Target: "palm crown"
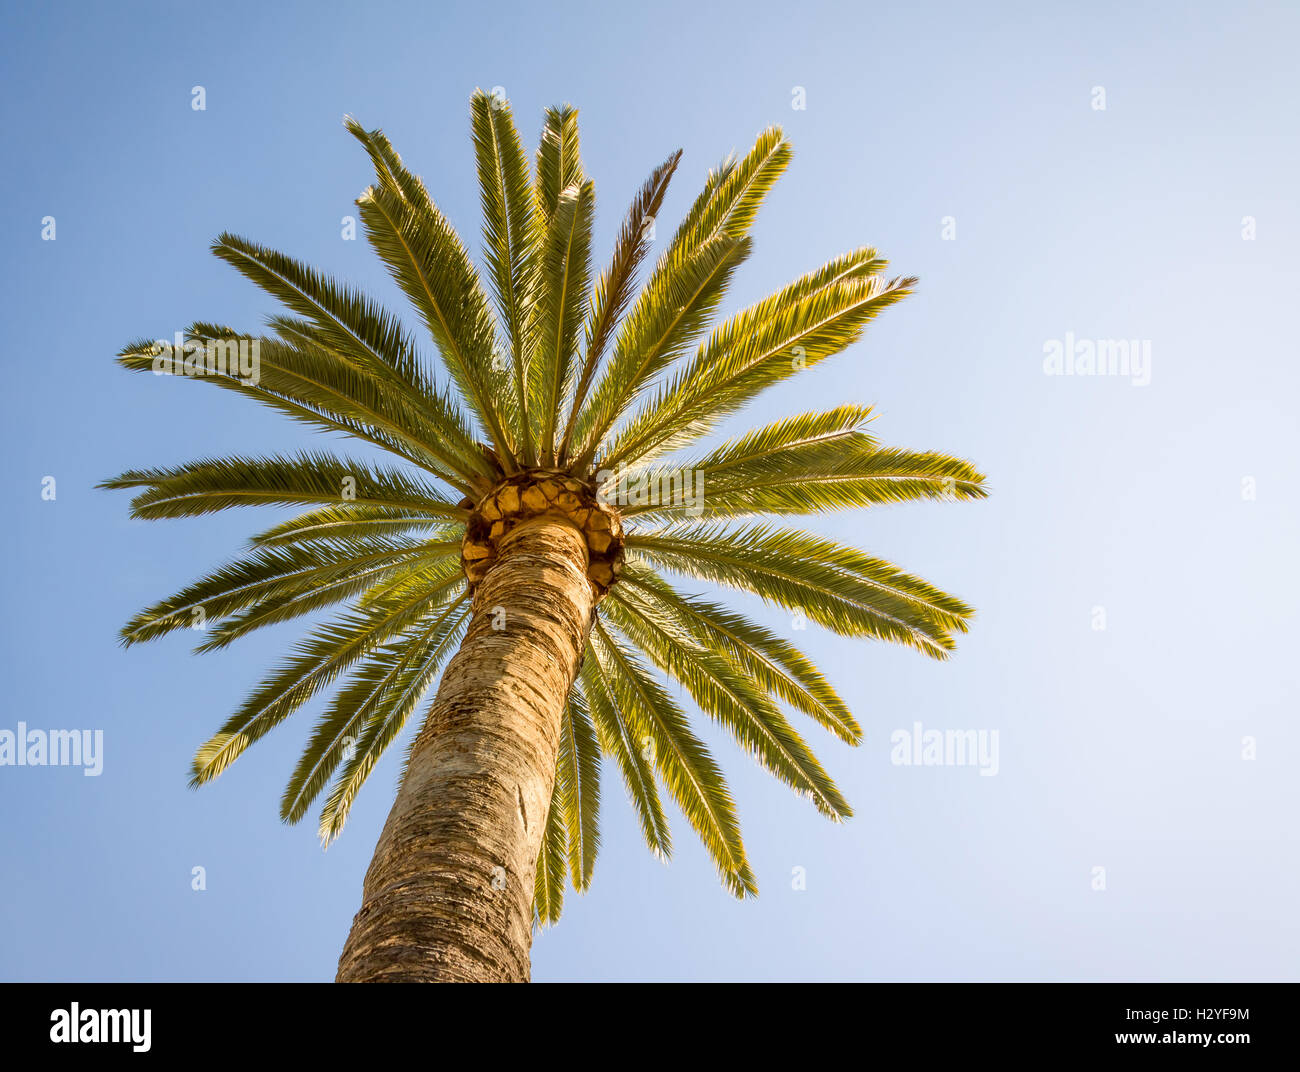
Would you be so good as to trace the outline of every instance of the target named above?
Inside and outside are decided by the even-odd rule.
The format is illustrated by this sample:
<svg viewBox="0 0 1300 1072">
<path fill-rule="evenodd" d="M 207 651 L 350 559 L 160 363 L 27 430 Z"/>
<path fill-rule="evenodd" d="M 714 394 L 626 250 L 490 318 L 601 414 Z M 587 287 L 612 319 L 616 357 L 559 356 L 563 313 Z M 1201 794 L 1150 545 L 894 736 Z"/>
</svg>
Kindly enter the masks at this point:
<svg viewBox="0 0 1300 1072">
<path fill-rule="evenodd" d="M 121 632 L 128 646 L 190 625 L 197 613 L 215 621 L 199 651 L 217 650 L 259 628 L 344 603 L 344 612 L 316 627 L 195 755 L 192 784 L 214 779 L 249 746 L 347 673 L 319 719 L 282 797 L 281 817 L 295 823 L 327 788 L 319 829 L 326 843 L 338 835 L 362 784 L 426 694 L 465 630 L 475 584 L 491 566 L 495 539 L 521 516 L 548 511 L 566 516 L 587 535 L 590 580 L 601 601 L 564 711 L 554 791 L 535 877 L 534 905 L 541 923 L 557 920 L 566 882 L 586 890 L 597 852 L 601 754 L 617 764 L 650 850 L 666 858 L 672 845 L 659 788 L 665 788 L 705 844 L 727 888 L 739 897 L 756 891 L 727 782 L 664 682 L 673 679 L 765 767 L 835 821 L 851 814 L 848 804 L 782 711 L 791 708 L 851 744 L 862 729 L 823 675 L 792 643 L 750 618 L 670 583 L 668 573 L 752 593 L 842 635 L 896 641 L 943 659 L 973 612 L 967 605 L 877 557 L 765 518 L 928 498 L 982 498 L 984 478 L 967 462 L 941 454 L 884 448 L 866 430 L 870 408 L 850 403 L 777 421 L 686 460 L 672 460 L 764 390 L 853 344 L 876 313 L 906 296 L 915 280 L 885 278 L 886 262 L 870 247 L 848 252 L 704 334 L 749 246 L 755 212 L 792 155 L 779 130 L 765 130 L 748 153 L 717 166 L 638 290 L 657 215 L 681 153 L 659 165 L 633 200 L 603 273 L 593 276 L 590 247 L 595 194 L 580 162 L 576 111 L 549 109 L 532 169 L 504 100 L 479 92 L 470 106 L 483 213 L 484 273 L 383 134 L 346 121 L 373 161 L 377 180 L 356 201 L 365 233 L 422 320 L 446 377 L 435 372 L 413 334 L 372 300 L 287 256 L 224 233 L 212 250 L 286 306 L 258 341 L 257 382 L 221 370 L 201 378 L 256 399 L 317 429 L 356 437 L 397 457 L 388 466 L 323 452 L 199 460 L 179 467 L 126 472 L 103 486 L 138 489 L 131 510 L 140 519 L 187 517 L 247 504 L 305 507 L 306 511 L 259 534 L 236 560 L 135 616 Z M 153 369 L 160 347 L 148 339 L 128 346 L 118 360 L 132 370 Z M 197 347 L 240 337 L 228 327 L 195 322 L 186 338 Z M 703 495 L 655 494 L 684 484 Z"/>
</svg>

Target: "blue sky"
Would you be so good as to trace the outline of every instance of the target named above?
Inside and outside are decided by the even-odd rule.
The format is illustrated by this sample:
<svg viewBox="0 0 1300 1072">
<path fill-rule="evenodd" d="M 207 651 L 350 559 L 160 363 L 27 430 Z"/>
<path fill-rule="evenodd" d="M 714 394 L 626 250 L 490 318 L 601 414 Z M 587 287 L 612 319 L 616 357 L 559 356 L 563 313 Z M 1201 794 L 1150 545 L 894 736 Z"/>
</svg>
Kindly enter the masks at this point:
<svg viewBox="0 0 1300 1072">
<path fill-rule="evenodd" d="M 809 727 L 807 735 L 857 811 L 835 827 L 705 726 L 735 793 L 762 896 L 733 902 L 680 818 L 669 867 L 647 855 L 615 772 L 607 767 L 596 881 L 534 945 L 535 979 L 1225 980 L 1297 978 L 1297 667 L 1292 644 L 1300 521 L 1295 404 L 1300 82 L 1293 52 L 1300 20 L 1292 4 L 673 4 L 7 4 L 0 18 L 5 296 L 3 713 L 0 726 L 103 730 L 103 772 L 0 765 L 0 978 L 38 980 L 331 979 L 399 769 L 400 747 L 376 770 L 341 840 L 322 854 L 311 822 L 284 827 L 276 807 L 312 714 L 300 713 L 199 793 L 185 788 L 189 757 L 300 631 L 290 624 L 202 658 L 181 637 L 123 652 L 115 634 L 131 613 L 224 562 L 270 516 L 245 512 L 181 522 L 131 522 L 125 496 L 93 485 L 127 468 L 306 446 L 309 433 L 224 393 L 122 371 L 111 360 L 122 344 L 203 319 L 256 330 L 273 304 L 206 251 L 223 229 L 284 250 L 402 305 L 365 241 L 343 241 L 339 223 L 369 179 L 366 158 L 339 123 L 346 112 L 386 131 L 472 245 L 480 229 L 467 112 L 472 89 L 502 86 L 530 144 L 546 106 L 567 100 L 581 109 L 584 162 L 598 189 L 597 248 L 605 250 L 643 177 L 675 147 L 686 151 L 661 217 L 675 221 L 717 159 L 777 122 L 795 145 L 795 161 L 764 209 L 725 310 L 731 312 L 838 253 L 871 243 L 922 285 L 845 354 L 792 380 L 725 430 L 847 400 L 875 404 L 884 443 L 969 456 L 990 476 L 986 503 L 895 506 L 822 520 L 818 529 L 894 561 L 974 603 L 980 615 L 950 662 L 836 637 L 751 600 L 739 602 L 807 646 L 857 712 L 867 739 L 854 750 Z M 998 732 L 999 772 L 892 764 L 891 733 L 924 728 Z M 1044 347 L 1067 338 L 1148 344 L 1151 378 L 1045 375 Z"/>
</svg>

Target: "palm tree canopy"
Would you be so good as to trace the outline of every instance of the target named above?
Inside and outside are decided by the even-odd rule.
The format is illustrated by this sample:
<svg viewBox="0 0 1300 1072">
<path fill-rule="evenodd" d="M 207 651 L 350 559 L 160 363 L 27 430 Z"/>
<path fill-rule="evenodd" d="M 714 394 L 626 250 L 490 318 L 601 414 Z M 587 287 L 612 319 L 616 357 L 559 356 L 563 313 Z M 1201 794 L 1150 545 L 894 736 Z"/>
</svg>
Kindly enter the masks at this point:
<svg viewBox="0 0 1300 1072">
<path fill-rule="evenodd" d="M 925 498 L 958 500 L 984 497 L 983 475 L 958 457 L 883 447 L 867 430 L 871 409 L 853 403 L 782 419 L 694 456 L 674 461 L 766 389 L 851 346 L 878 313 L 910 293 L 915 279 L 885 277 L 886 262 L 871 247 L 850 251 L 707 331 L 734 274 L 749 254 L 756 211 L 792 156 L 779 129 L 764 130 L 748 153 L 717 166 L 654 264 L 652 228 L 681 153 L 657 167 L 633 200 L 605 266 L 592 267 L 593 185 L 580 160 L 576 110 L 547 110 L 535 160 L 530 163 L 505 100 L 478 91 L 470 104 L 483 219 L 481 270 L 426 190 L 379 131 L 345 120 L 374 163 L 375 182 L 356 199 L 365 235 L 411 303 L 433 347 L 368 297 L 286 255 L 226 233 L 212 251 L 284 305 L 254 341 L 260 365 L 255 379 L 222 369 L 197 378 L 246 395 L 318 430 L 352 436 L 393 456 L 386 465 L 326 452 L 201 459 L 175 468 L 129 471 L 101 486 L 134 489 L 133 517 L 187 517 L 244 505 L 296 506 L 303 512 L 252 537 L 249 549 L 221 568 L 138 614 L 121 631 L 124 645 L 161 637 L 202 617 L 212 623 L 198 651 L 218 649 L 262 627 L 337 607 L 337 616 L 317 624 L 194 757 L 191 784 L 206 783 L 317 694 L 333 691 L 284 790 L 281 817 L 296 823 L 323 794 L 319 831 L 326 844 L 339 834 L 360 788 L 428 691 L 466 628 L 472 592 L 503 529 L 531 512 L 563 512 L 587 534 L 598 604 L 582 666 L 565 707 L 555 787 L 534 889 L 538 922 L 558 919 L 565 887 L 588 888 L 598 847 L 601 756 L 614 758 L 650 850 L 667 858 L 672 846 L 660 790 L 666 790 L 704 843 L 726 887 L 739 897 L 757 891 L 726 780 L 664 682 L 673 680 L 763 766 L 834 821 L 850 816 L 850 807 L 786 715 L 793 711 L 852 744 L 862 729 L 825 677 L 793 644 L 747 616 L 677 586 L 670 574 L 754 594 L 844 636 L 892 640 L 942 660 L 968 625 L 972 608 L 883 560 L 780 522 L 780 518 Z M 185 334 L 196 353 L 246 337 L 229 327 L 197 322 Z M 160 345 L 144 339 L 125 347 L 118 362 L 135 371 L 154 369 Z"/>
</svg>

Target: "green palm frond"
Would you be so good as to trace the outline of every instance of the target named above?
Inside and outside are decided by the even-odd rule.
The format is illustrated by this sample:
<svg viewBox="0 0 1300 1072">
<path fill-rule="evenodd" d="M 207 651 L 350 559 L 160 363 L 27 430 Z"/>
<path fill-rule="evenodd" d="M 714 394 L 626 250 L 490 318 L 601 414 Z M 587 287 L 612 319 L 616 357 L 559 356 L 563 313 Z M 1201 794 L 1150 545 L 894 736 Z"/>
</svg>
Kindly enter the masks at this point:
<svg viewBox="0 0 1300 1072">
<path fill-rule="evenodd" d="M 747 236 L 761 202 L 787 166 L 792 152 L 777 127 L 762 133 L 746 157 L 711 174 L 705 190 L 679 228 L 624 323 L 615 344 L 613 358 L 590 403 L 577 419 L 578 465 L 587 464 L 600 448 L 601 441 L 637 393 L 683 352 L 717 306 L 734 271 L 748 255 L 751 246 Z"/>
<path fill-rule="evenodd" d="M 434 437 L 413 418 L 414 409 L 379 382 L 358 370 L 356 366 L 319 349 L 306 351 L 279 339 L 258 336 L 260 374 L 257 382 L 220 372 L 178 378 L 210 383 L 243 394 L 315 428 L 365 440 L 435 474 L 458 488 L 481 484 L 494 478 L 494 471 L 479 448 L 466 455 L 456 455 L 446 444 L 429 442 Z M 157 343 L 143 339 L 127 346 L 118 357 L 119 364 L 134 371 L 150 371 L 154 367 Z M 242 338 L 231 328 L 196 322 L 185 334 L 186 343 L 202 347 L 215 340 L 237 340 Z"/>
<path fill-rule="evenodd" d="M 780 421 L 724 445 L 704 458 L 675 465 L 648 466 L 636 473 L 615 475 L 644 494 L 631 494 L 623 516 L 644 516 L 662 519 L 688 516 L 718 518 L 751 515 L 798 515 L 924 499 L 968 500 L 986 497 L 982 475 L 969 462 L 943 454 L 877 447 L 874 438 L 859 429 L 870 410 L 850 406 Z M 690 474 L 695 495 L 674 494 L 674 482 L 682 474 Z"/>
<path fill-rule="evenodd" d="M 560 192 L 545 235 L 538 277 L 538 290 L 533 331 L 532 402 L 539 424 L 537 458 L 549 466 L 557 463 L 556 430 L 565 390 L 568 386 L 580 332 L 587 310 L 590 275 L 590 245 L 594 203 L 594 185 L 589 181 L 580 186 L 571 186 Z"/>
<path fill-rule="evenodd" d="M 789 704 L 850 745 L 861 743 L 862 729 L 842 699 L 818 669 L 794 645 L 742 615 L 706 600 L 681 594 L 654 571 L 633 565 L 627 567 L 620 584 L 620 596 L 629 588 L 661 615 L 668 616 L 705 648 L 723 655 L 765 692 Z"/>
<path fill-rule="evenodd" d="M 190 517 L 239 506 L 331 505 L 350 502 L 382 507 L 416 509 L 443 519 L 463 521 L 468 515 L 464 508 L 451 502 L 415 473 L 384 468 L 356 460 L 343 459 L 319 452 L 289 456 L 208 458 L 172 468 L 129 471 L 98 486 L 111 489 L 144 488 L 132 501 L 132 517 L 143 519 Z"/>
<path fill-rule="evenodd" d="M 603 753 L 612 756 L 618 765 L 648 848 L 658 859 L 667 860 L 672 852 L 671 834 L 658 792 L 653 768 L 649 759 L 650 736 L 641 732 L 621 714 L 616 696 L 599 666 L 593 644 L 589 641 L 580 672 L 579 681 L 590 710 Z"/>
<path fill-rule="evenodd" d="M 420 428 L 424 447 L 439 450 L 441 436 L 466 453 L 472 449 L 473 436 L 457 406 L 426 377 L 413 344 L 394 317 L 359 292 L 343 287 L 287 256 L 226 233 L 213 244 L 213 252 L 307 320 L 273 317 L 272 324 L 286 340 L 331 352 L 344 364 L 350 364 L 377 388 L 387 389 L 390 404 Z"/>
<path fill-rule="evenodd" d="M 702 742 L 690 731 L 686 716 L 629 646 L 609 633 L 599 620 L 593 627 L 592 648 L 609 691 L 627 720 L 634 736 L 652 746 L 653 762 L 675 802 L 708 851 L 726 887 L 739 898 L 757 892 L 756 882 L 745 854 L 734 804 L 724 777 Z"/>
<path fill-rule="evenodd" d="M 303 752 L 282 797 L 281 818 L 291 823 L 300 820 L 342 762 L 352 760 L 367 742 L 367 733 L 374 725 L 389 719 L 403 722 L 424 697 L 448 650 L 447 641 L 468 618 L 465 594 L 430 611 L 397 644 L 386 646 L 365 660 L 345 687 L 336 693 Z"/>
<path fill-rule="evenodd" d="M 751 245 L 748 238 L 738 238 L 723 234 L 695 250 L 662 284 L 659 300 L 642 308 L 635 307 L 624 323 L 605 374 L 595 388 L 587 408 L 578 416 L 577 440 L 585 444 L 575 464 L 585 466 L 596 453 L 599 443 L 631 399 L 661 371 L 671 365 L 684 351 L 716 309 L 735 270 L 747 256 Z"/>
<path fill-rule="evenodd" d="M 759 515 L 804 515 L 926 499 L 960 501 L 986 498 L 983 475 L 968 461 L 935 452 L 918 452 L 889 448 L 863 451 L 838 463 L 835 468 L 802 470 L 793 458 L 786 473 L 771 469 L 763 476 L 751 471 L 710 488 L 704 500 L 703 516 L 713 518 Z M 656 511 L 663 516 L 681 516 L 680 508 Z"/>
<path fill-rule="evenodd" d="M 566 857 L 568 834 L 558 774 L 553 791 L 536 867 L 533 904 L 535 925 L 542 927 L 551 926 L 559 921 L 563 907 Z"/>
<path fill-rule="evenodd" d="M 423 546 L 415 540 L 375 539 L 364 541 L 340 541 L 335 545 L 259 548 L 138 613 L 123 628 L 120 635 L 124 646 L 158 638 L 180 629 L 198 627 L 198 623 L 221 618 L 268 601 L 301 597 L 340 601 L 367 589 L 379 577 L 417 559 Z"/>
<path fill-rule="evenodd" d="M 370 538 L 376 536 L 407 535 L 413 530 L 422 530 L 425 539 L 434 542 L 453 541 L 459 546 L 463 526 L 417 507 L 397 507 L 355 502 L 317 508 L 276 525 L 252 537 L 251 543 L 261 546 L 280 546 Z"/>
<path fill-rule="evenodd" d="M 454 485 L 464 487 L 466 482 L 496 475 L 496 470 L 486 467 L 481 449 L 453 395 L 422 378 L 413 399 L 408 391 L 393 391 L 388 384 L 365 376 L 364 372 L 355 372 L 361 383 L 352 388 L 354 395 L 375 400 L 362 411 L 393 434 L 413 438 L 420 450 L 434 457 L 438 464 L 433 469 Z M 307 321 L 273 314 L 266 321 L 282 343 L 310 356 L 314 364 L 319 364 L 322 356 L 333 358 L 335 367 L 347 374 L 353 364 L 346 352 L 338 350 L 325 333 Z M 418 368 L 418 359 L 410 357 L 411 366 Z M 444 469 L 454 475 L 444 476 Z"/>
<path fill-rule="evenodd" d="M 864 731 L 825 676 L 798 647 L 761 623 L 668 579 L 665 574 L 748 593 L 844 636 L 888 640 L 945 659 L 974 613 L 965 603 L 878 557 L 770 520 L 919 500 L 981 500 L 986 480 L 971 462 L 942 453 L 885 447 L 868 431 L 873 411 L 855 401 L 774 421 L 719 444 L 699 442 L 769 389 L 854 345 L 877 315 L 911 293 L 915 279 L 886 277 L 887 261 L 870 246 L 849 251 L 717 324 L 713 320 L 750 248 L 757 211 L 792 157 L 778 128 L 711 170 L 679 225 L 651 262 L 656 222 L 682 153 L 672 152 L 637 191 L 599 276 L 591 267 L 596 195 L 582 163 L 577 110 L 566 105 L 545 112 L 536 157 L 527 156 L 507 100 L 478 91 L 469 108 L 482 215 L 482 269 L 382 131 L 344 120 L 373 165 L 374 181 L 356 200 L 366 237 L 416 314 L 419 335 L 369 296 L 287 255 L 227 232 L 211 250 L 281 305 L 257 334 L 197 321 L 182 336 L 194 358 L 256 344 L 256 376 L 223 367 L 179 370 L 250 398 L 312 429 L 386 452 L 381 462 L 325 452 L 203 458 L 175 467 L 130 470 L 100 486 L 133 491 L 133 518 L 189 518 L 247 504 L 296 510 L 255 534 L 237 558 L 133 616 L 120 633 L 125 646 L 201 626 L 199 652 L 217 651 L 265 626 L 308 618 L 306 634 L 194 756 L 193 785 L 214 779 L 252 744 L 318 697 L 329 695 L 283 792 L 281 818 L 296 823 L 319 801 L 322 842 L 336 839 L 373 768 L 427 698 L 476 613 L 462 558 L 478 552 L 494 490 L 556 472 L 591 496 L 615 495 L 624 558 L 612 559 L 577 676 L 563 709 L 553 790 L 534 881 L 535 923 L 559 920 L 567 887 L 588 889 L 599 845 L 602 759 L 617 767 L 648 848 L 666 860 L 673 846 L 661 790 L 668 792 L 737 898 L 757 890 L 724 774 L 689 724 L 695 714 L 717 722 L 756 761 L 835 821 L 850 816 L 850 806 L 786 716 L 794 711 L 851 745 Z M 164 347 L 144 338 L 124 347 L 117 362 L 135 372 L 155 371 Z M 691 707 L 679 706 L 666 684 L 679 682 Z M 694 495 L 664 494 L 691 477 Z"/>
<path fill-rule="evenodd" d="M 671 258 L 674 248 L 685 251 L 703 244 L 720 234 L 743 235 L 750 231 L 763 200 L 788 166 L 792 156 L 792 149 L 778 126 L 763 131 L 743 159 L 727 164 L 711 175 L 705 191 L 690 210 L 680 226 L 669 252 Z"/>
<path fill-rule="evenodd" d="M 406 180 L 387 185 L 396 163 L 379 175 L 379 185 L 368 187 L 356 201 L 367 238 L 420 315 L 460 393 L 489 436 L 492 447 L 515 467 L 514 442 L 508 432 L 511 403 L 516 401 L 507 369 L 493 358 L 498 351 L 493 316 L 477 272 L 454 229 L 428 197 L 407 199 L 414 182 Z"/>
<path fill-rule="evenodd" d="M 762 391 L 843 350 L 859 339 L 867 323 L 880 311 L 911 293 L 912 279 L 885 281 L 876 275 L 882 263 L 871 248 L 835 260 L 726 321 L 716 329 L 691 361 L 672 373 L 664 385 L 633 414 L 601 455 L 604 465 L 631 464 L 688 444 L 713 429 L 721 419 L 737 411 Z"/>
<path fill-rule="evenodd" d="M 528 322 L 534 297 L 535 275 L 542 250 L 535 218 L 532 176 L 521 140 L 510 112 L 508 100 L 479 91 L 471 99 L 472 128 L 482 206 L 484 249 L 492 292 L 510 350 L 513 396 L 518 419 L 515 430 L 521 438 L 521 456 L 526 465 L 538 462 L 532 434 L 537 415 L 530 413 L 528 404 L 530 364 Z"/>
<path fill-rule="evenodd" d="M 589 887 L 599 846 L 599 786 L 601 743 L 580 683 L 575 683 L 563 712 L 556 775 L 534 886 L 534 911 L 537 922 L 543 926 L 557 923 L 562 910 L 567 862 L 569 880 L 576 891 L 583 892 Z"/>
<path fill-rule="evenodd" d="M 219 775 L 240 753 L 290 715 L 347 668 L 382 643 L 407 630 L 431 606 L 438 605 L 446 589 L 421 590 L 401 603 L 377 606 L 365 612 L 350 612 L 316 629 L 297 649 L 297 654 L 262 683 L 212 738 L 197 751 L 192 768 L 192 785 L 199 785 Z"/>
<path fill-rule="evenodd" d="M 583 185 L 585 177 L 581 160 L 577 110 L 567 105 L 546 109 L 536 161 L 534 190 L 537 213 L 543 225 L 548 224 L 557 207 L 560 195 L 565 189 Z"/>
<path fill-rule="evenodd" d="M 747 591 L 786 608 L 803 612 L 813 621 L 845 636 L 869 636 L 901 643 L 942 660 L 955 645 L 951 633 L 967 631 L 971 607 L 879 559 L 812 534 L 765 525 L 736 527 L 690 523 L 628 536 L 627 547 L 673 571 Z"/>
<path fill-rule="evenodd" d="M 593 294 L 585 331 L 585 350 L 582 365 L 573 388 L 568 417 L 557 453 L 561 459 L 567 459 L 576 419 L 586 400 L 589 387 L 615 329 L 622 319 L 633 296 L 637 272 L 649 249 L 651 230 L 673 174 L 681 158 L 681 152 L 677 151 L 649 177 L 630 208 L 617 238 L 612 260 L 597 281 Z"/>
<path fill-rule="evenodd" d="M 464 608 L 450 619 L 439 619 L 437 634 L 417 656 L 417 661 L 408 664 L 394 688 L 389 691 L 364 724 L 361 738 L 356 744 L 351 758 L 344 761 L 320 815 L 319 832 L 323 844 L 327 846 L 341 833 L 356 797 L 382 754 L 400 733 L 423 693 L 463 638 L 469 619 L 469 608 Z"/>
<path fill-rule="evenodd" d="M 851 816 L 851 809 L 827 774 L 769 697 L 754 687 L 739 668 L 722 655 L 700 644 L 689 630 L 683 629 L 668 615 L 658 614 L 652 604 L 627 593 L 626 589 L 615 588 L 606 606 L 609 621 L 666 674 L 683 684 L 701 711 L 728 729 L 742 747 L 776 777 L 813 802 L 822 813 L 835 820 Z"/>
<path fill-rule="evenodd" d="M 580 687 L 575 687 L 571 692 L 563 714 L 557 772 L 557 781 L 568 839 L 568 858 L 571 880 L 575 889 L 585 891 L 589 886 L 599 845 L 599 781 L 600 747 L 598 737 Z"/>
<path fill-rule="evenodd" d="M 417 553 L 404 556 L 398 563 L 384 560 L 338 576 L 335 580 L 317 580 L 309 586 L 300 586 L 258 599 L 255 603 L 218 621 L 208 632 L 207 639 L 194 649 L 199 654 L 224 649 L 236 640 L 261 628 L 299 618 L 348 599 L 355 599 L 356 607 L 366 610 L 417 589 L 443 595 L 455 592 L 465 585 L 454 550 L 422 543 Z"/>
<path fill-rule="evenodd" d="M 431 387 L 414 356 L 414 347 L 397 320 L 362 293 L 340 285 L 293 258 L 229 233 L 222 233 L 212 246 L 212 252 L 319 329 L 321 339 L 367 374 L 409 394 L 412 402 L 421 403 Z"/>
<path fill-rule="evenodd" d="M 700 474 L 710 499 L 719 488 L 733 489 L 774 473 L 782 473 L 787 465 L 796 464 L 802 472 L 816 472 L 838 463 L 855 452 L 875 446 L 876 440 L 862 429 L 872 419 L 871 407 L 849 404 L 831 410 L 789 417 L 752 431 L 717 448 L 705 457 L 672 465 L 621 466 L 616 470 L 604 467 L 599 475 L 606 488 L 616 481 L 657 491 L 678 474 Z M 630 492 L 622 509 L 624 516 L 667 512 L 656 496 L 641 504 Z"/>
</svg>

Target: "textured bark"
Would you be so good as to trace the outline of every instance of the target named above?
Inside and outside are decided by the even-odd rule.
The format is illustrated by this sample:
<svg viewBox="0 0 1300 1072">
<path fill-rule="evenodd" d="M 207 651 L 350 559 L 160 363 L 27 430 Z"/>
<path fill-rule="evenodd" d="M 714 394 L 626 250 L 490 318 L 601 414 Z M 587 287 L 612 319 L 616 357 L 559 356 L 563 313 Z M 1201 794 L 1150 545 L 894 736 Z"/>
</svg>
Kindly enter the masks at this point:
<svg viewBox="0 0 1300 1072">
<path fill-rule="evenodd" d="M 494 565 L 475 589 L 471 622 L 462 645 L 448 665 L 366 875 L 363 901 L 340 959 L 337 981 L 528 981 L 534 877 L 553 786 L 563 707 L 585 644 L 595 597 L 586 575 L 588 555 L 585 539 L 567 520 L 544 516 L 528 519 L 503 536 Z"/>
</svg>

